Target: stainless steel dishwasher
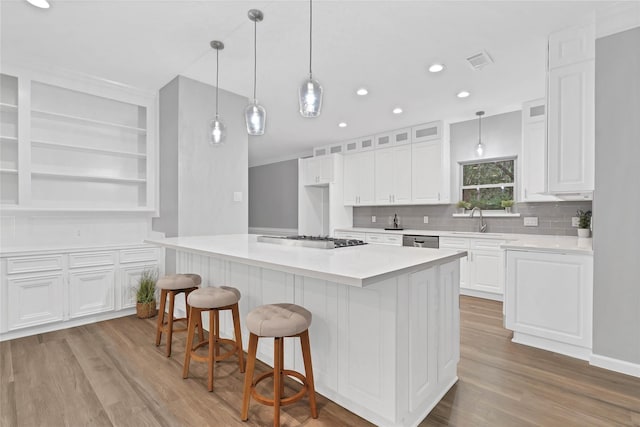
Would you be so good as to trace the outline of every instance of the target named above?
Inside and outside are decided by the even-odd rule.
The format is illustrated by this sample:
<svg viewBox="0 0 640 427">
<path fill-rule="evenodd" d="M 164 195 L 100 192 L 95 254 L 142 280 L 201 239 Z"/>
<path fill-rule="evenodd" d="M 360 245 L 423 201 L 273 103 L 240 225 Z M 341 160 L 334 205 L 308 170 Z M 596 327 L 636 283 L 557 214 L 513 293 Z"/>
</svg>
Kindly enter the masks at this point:
<svg viewBox="0 0 640 427">
<path fill-rule="evenodd" d="M 439 248 L 439 236 L 434 236 L 412 235 L 403 235 L 403 246 L 409 246 L 425 248 Z"/>
</svg>

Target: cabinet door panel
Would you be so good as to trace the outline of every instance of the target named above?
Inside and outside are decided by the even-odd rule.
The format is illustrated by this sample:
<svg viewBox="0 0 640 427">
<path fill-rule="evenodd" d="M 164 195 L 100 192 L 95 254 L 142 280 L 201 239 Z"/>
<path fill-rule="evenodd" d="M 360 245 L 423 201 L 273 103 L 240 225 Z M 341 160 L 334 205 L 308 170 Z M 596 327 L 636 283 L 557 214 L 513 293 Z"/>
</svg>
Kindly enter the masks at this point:
<svg viewBox="0 0 640 427">
<path fill-rule="evenodd" d="M 442 146 L 441 141 L 437 141 L 413 144 L 412 149 L 412 199 L 414 203 L 436 203 L 440 200 L 442 183 Z"/>
<path fill-rule="evenodd" d="M 411 202 L 411 186 L 412 182 L 411 169 L 411 147 L 409 144 L 404 146 L 397 147 L 394 149 L 393 172 L 394 184 L 392 201 L 396 204 L 405 204 Z"/>
<path fill-rule="evenodd" d="M 63 302 L 63 273 L 52 274 L 39 276 L 12 277 L 7 280 L 8 286 L 8 330 L 12 330 L 59 321 L 63 320 L 64 307 Z"/>
<path fill-rule="evenodd" d="M 96 270 L 71 271 L 69 275 L 70 281 L 70 315 L 72 318 L 90 314 L 94 314 L 114 310 L 114 298 L 115 282 L 113 269 L 102 269 Z"/>
<path fill-rule="evenodd" d="M 151 270 L 157 270 L 158 266 L 155 264 L 137 264 L 120 268 L 120 304 L 122 309 L 128 308 L 136 306 L 136 292 L 138 285 L 138 281 L 143 272 Z"/>
<path fill-rule="evenodd" d="M 471 272 L 470 276 L 471 288 L 481 291 L 503 294 L 503 276 L 504 272 L 502 251 L 498 250 L 491 251 L 489 250 L 474 250 L 472 253 L 472 259 L 470 264 Z"/>
<path fill-rule="evenodd" d="M 394 164 L 394 154 L 392 149 L 386 149 L 382 150 L 375 150 L 375 203 L 383 205 L 392 203 L 390 197 L 392 194 L 394 186 L 394 172 L 393 168 Z"/>
<path fill-rule="evenodd" d="M 375 158 L 373 150 L 359 154 L 358 173 L 358 195 L 359 197 L 358 204 L 362 205 L 365 204 L 370 205 L 375 203 Z"/>
<path fill-rule="evenodd" d="M 593 60 L 551 70 L 549 76 L 549 123 L 548 146 L 549 190 L 556 193 L 571 192 L 592 192 L 594 188 L 594 84 L 594 62 Z"/>
<path fill-rule="evenodd" d="M 344 204 L 347 206 L 352 206 L 357 204 L 357 200 L 359 183 L 359 160 L 358 153 L 344 156 L 343 169 L 344 167 L 343 176 L 343 194 Z"/>
</svg>

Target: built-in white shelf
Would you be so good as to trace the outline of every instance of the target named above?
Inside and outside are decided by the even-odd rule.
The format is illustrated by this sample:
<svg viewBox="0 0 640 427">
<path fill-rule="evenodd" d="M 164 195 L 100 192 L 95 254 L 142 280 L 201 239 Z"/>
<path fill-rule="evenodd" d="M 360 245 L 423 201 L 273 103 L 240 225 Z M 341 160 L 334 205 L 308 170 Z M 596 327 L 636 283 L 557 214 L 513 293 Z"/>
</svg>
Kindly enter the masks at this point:
<svg viewBox="0 0 640 427">
<path fill-rule="evenodd" d="M 81 146 L 73 145 L 41 140 L 32 140 L 32 144 L 37 146 L 58 148 L 73 151 L 78 151 L 111 155 L 118 156 L 139 158 L 143 159 L 147 157 L 145 153 L 137 153 L 124 151 L 103 149 L 99 148 L 95 148 L 87 146 Z"/>
<path fill-rule="evenodd" d="M 72 180 L 92 181 L 107 182 L 117 182 L 140 183 L 146 183 L 145 179 L 128 178 L 120 177 L 99 176 L 95 175 L 77 174 L 73 174 L 53 172 L 37 171 L 32 171 L 30 175 L 37 177 L 46 177 L 59 179 Z"/>
<path fill-rule="evenodd" d="M 18 174 L 18 170 L 17 169 L 9 168 L 0 168 L 0 173 L 7 174 Z"/>
<path fill-rule="evenodd" d="M 53 213 L 80 212 L 102 212 L 125 213 L 135 212 L 136 213 L 145 213 L 154 214 L 157 212 L 153 209 L 144 207 L 121 208 L 81 207 L 65 207 L 61 208 L 49 207 L 27 207 L 14 204 L 12 205 L 2 205 L 2 211 L 6 213 L 13 212 Z"/>
<path fill-rule="evenodd" d="M 48 117 L 65 120 L 87 125 L 97 125 L 121 129 L 140 133 L 141 134 L 146 134 L 146 129 L 142 128 L 119 124 L 117 123 L 103 121 L 77 116 L 58 113 L 49 111 L 39 110 L 32 110 L 31 113 L 35 116 Z"/>
<path fill-rule="evenodd" d="M 5 112 L 17 112 L 18 108 L 18 106 L 13 104 L 1 103 L 0 104 L 0 111 Z"/>
<path fill-rule="evenodd" d="M 18 142 L 18 138 L 17 137 L 5 136 L 1 136 L 0 134 L 0 141 L 10 143 L 16 143 Z"/>
</svg>

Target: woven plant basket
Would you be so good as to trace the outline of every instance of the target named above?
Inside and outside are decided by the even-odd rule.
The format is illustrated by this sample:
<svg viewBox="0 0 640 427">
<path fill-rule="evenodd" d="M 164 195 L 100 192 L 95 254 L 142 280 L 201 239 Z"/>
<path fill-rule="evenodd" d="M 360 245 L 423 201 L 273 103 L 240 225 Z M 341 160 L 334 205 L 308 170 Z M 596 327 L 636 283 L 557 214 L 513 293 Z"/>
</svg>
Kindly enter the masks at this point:
<svg viewBox="0 0 640 427">
<path fill-rule="evenodd" d="M 136 303 L 136 311 L 137 317 L 141 319 L 145 319 L 153 317 L 157 315 L 156 302 L 152 301 L 147 303 Z"/>
</svg>

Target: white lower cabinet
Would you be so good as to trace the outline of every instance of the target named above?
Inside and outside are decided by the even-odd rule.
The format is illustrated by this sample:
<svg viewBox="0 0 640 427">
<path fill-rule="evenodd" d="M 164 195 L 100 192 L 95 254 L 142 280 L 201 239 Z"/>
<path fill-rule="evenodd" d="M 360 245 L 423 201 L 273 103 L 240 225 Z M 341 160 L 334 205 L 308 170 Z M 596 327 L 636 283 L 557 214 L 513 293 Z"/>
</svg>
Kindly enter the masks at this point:
<svg viewBox="0 0 640 427">
<path fill-rule="evenodd" d="M 13 275 L 7 279 L 7 305 L 1 310 L 8 314 L 7 325 L 7 330 L 14 330 L 32 326 L 46 324 L 63 320 L 64 313 L 63 290 L 63 275 L 62 270 L 48 273 L 28 274 Z"/>
<path fill-rule="evenodd" d="M 504 252 L 499 248 L 504 240 L 463 238 L 453 237 L 440 237 L 440 248 L 466 250 L 468 254 L 466 259 L 461 259 L 460 268 L 460 282 L 461 294 L 466 295 L 502 301 L 504 293 Z"/>
<path fill-rule="evenodd" d="M 161 253 L 158 248 L 142 245 L 108 250 L 77 250 L 52 253 L 25 252 L 18 255 L 12 254 L 2 257 L 2 287 L 0 291 L 0 340 L 9 339 L 72 326 L 96 320 L 88 316 L 102 315 L 99 319 L 122 316 L 129 312 L 119 313 L 120 310 L 135 306 L 135 288 L 139 274 L 148 269 L 159 269 Z"/>
<path fill-rule="evenodd" d="M 590 358 L 592 343 L 593 264 L 593 255 L 583 255 L 507 250 L 506 290 L 505 299 L 506 319 L 505 324 L 506 328 L 514 331 L 513 341 L 586 360 Z"/>
</svg>

